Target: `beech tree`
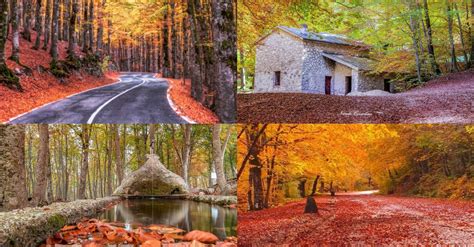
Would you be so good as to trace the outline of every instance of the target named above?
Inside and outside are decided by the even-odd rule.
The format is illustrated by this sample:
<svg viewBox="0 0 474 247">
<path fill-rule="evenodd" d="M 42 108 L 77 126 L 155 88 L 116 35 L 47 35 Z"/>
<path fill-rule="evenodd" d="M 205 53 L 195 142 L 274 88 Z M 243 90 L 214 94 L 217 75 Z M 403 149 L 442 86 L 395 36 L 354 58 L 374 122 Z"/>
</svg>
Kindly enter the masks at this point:
<svg viewBox="0 0 474 247">
<path fill-rule="evenodd" d="M 19 22 L 19 10 L 17 2 L 17 0 L 12 0 L 11 3 L 11 11 L 12 17 L 11 15 L 10 19 L 12 30 L 12 53 L 10 57 L 10 59 L 18 63 L 19 63 Z"/>
<path fill-rule="evenodd" d="M 38 157 L 35 174 L 36 175 L 34 191 L 33 198 L 35 206 L 42 206 L 47 205 L 49 201 L 46 193 L 48 185 L 49 176 L 48 175 L 48 170 L 50 170 L 50 165 L 49 138 L 49 132 L 47 124 L 40 124 L 38 125 L 40 141 L 40 145 L 38 153 Z"/>
<path fill-rule="evenodd" d="M 25 129 L 24 125 L 2 125 L 0 127 L 0 153 L 2 153 L 2 157 L 0 160 L 0 177 L 2 182 L 0 184 L 0 208 L 4 208 L 8 210 L 25 207 L 27 204 L 27 198 L 28 194 L 26 189 L 25 178 L 24 148 L 25 144 Z M 5 2 L 0 1 L 0 8 L 4 6 Z"/>
</svg>

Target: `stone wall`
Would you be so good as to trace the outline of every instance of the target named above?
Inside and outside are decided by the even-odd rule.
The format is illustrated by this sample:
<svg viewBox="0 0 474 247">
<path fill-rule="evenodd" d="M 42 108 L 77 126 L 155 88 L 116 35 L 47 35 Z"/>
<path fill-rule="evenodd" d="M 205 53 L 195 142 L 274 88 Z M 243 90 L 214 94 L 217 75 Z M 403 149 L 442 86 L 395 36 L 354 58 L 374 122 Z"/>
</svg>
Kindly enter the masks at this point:
<svg viewBox="0 0 474 247">
<path fill-rule="evenodd" d="M 360 92 L 364 92 L 377 89 L 379 90 L 383 90 L 384 88 L 384 78 L 380 76 L 371 76 L 361 71 L 359 72 L 358 73 L 358 86 L 357 91 Z"/>
<path fill-rule="evenodd" d="M 335 75 L 333 81 L 334 88 L 333 90 L 334 94 L 339 95 L 345 95 L 346 93 L 346 77 L 348 76 L 352 76 L 352 68 L 350 68 L 344 65 L 337 63 L 336 62 L 335 71 Z M 352 87 L 351 91 L 354 91 L 355 87 L 354 88 L 355 81 L 354 83 L 354 78 L 352 78 Z"/>
<path fill-rule="evenodd" d="M 276 30 L 266 38 L 257 46 L 256 53 L 254 92 L 296 92 L 301 91 L 301 74 L 303 59 L 303 43 L 297 38 L 289 35 L 280 30 Z M 274 81 L 275 71 L 281 71 L 281 81 L 280 86 L 274 86 Z"/>
<path fill-rule="evenodd" d="M 325 77 L 329 76 L 333 77 L 335 64 L 332 60 L 327 59 L 322 56 L 320 47 L 315 46 L 313 42 L 305 42 L 303 69 L 302 84 L 303 91 L 307 92 L 325 94 Z"/>
<path fill-rule="evenodd" d="M 101 210 L 109 205 L 117 203 L 122 199 L 119 197 L 107 197 L 94 200 L 79 200 L 71 202 L 56 203 L 43 207 L 27 208 L 15 210 L 7 212 L 0 212 L 0 246 L 37 246 L 49 236 L 55 233 L 65 225 L 70 224 L 74 224 L 84 217 L 95 217 Z"/>
</svg>

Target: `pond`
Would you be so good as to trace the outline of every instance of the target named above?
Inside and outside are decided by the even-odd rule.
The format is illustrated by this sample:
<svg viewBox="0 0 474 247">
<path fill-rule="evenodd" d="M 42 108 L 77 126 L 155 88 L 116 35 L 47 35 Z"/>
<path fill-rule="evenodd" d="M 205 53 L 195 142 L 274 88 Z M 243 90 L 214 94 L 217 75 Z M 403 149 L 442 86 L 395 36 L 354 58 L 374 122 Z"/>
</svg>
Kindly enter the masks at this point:
<svg viewBox="0 0 474 247">
<path fill-rule="evenodd" d="M 198 230 L 211 232 L 216 235 L 219 239 L 223 240 L 228 237 L 237 235 L 236 229 L 237 225 L 237 210 L 207 203 L 186 200 L 168 199 L 127 199 L 101 213 L 99 218 L 114 222 L 121 222 L 132 225 L 137 224 L 149 225 L 152 224 L 161 224 L 173 226 L 187 231 Z"/>
</svg>

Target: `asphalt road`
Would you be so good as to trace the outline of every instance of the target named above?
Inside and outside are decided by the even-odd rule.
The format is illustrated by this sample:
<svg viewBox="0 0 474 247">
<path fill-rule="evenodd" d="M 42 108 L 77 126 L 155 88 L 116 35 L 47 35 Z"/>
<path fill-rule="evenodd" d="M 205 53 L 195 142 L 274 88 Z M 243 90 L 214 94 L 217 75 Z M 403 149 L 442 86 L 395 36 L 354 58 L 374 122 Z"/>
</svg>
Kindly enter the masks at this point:
<svg viewBox="0 0 474 247">
<path fill-rule="evenodd" d="M 153 73 L 135 73 L 123 73 L 120 78 L 120 82 L 83 92 L 41 107 L 31 112 L 25 114 L 10 121 L 13 124 L 42 123 L 188 123 L 182 118 L 172 109 L 167 98 L 168 82 L 163 79 L 155 78 Z"/>
</svg>

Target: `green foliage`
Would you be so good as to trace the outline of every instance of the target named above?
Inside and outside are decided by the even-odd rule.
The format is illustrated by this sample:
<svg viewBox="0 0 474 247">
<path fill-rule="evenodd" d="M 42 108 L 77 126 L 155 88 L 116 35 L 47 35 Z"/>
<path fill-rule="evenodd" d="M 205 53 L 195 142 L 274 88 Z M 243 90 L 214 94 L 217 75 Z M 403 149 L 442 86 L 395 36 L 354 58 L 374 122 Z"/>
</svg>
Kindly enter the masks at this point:
<svg viewBox="0 0 474 247">
<path fill-rule="evenodd" d="M 381 192 L 389 194 L 393 193 L 415 195 L 429 197 L 461 198 L 472 199 L 474 182 L 473 177 L 474 164 L 472 161 L 472 155 L 474 150 L 473 137 L 473 133 L 469 132 L 471 126 L 429 125 L 420 125 L 413 128 L 398 128 L 399 137 L 391 140 L 397 147 L 399 153 L 403 155 L 403 159 L 399 159 L 400 164 L 399 166 L 391 168 L 386 172 L 380 174 Z"/>
<path fill-rule="evenodd" d="M 398 87 L 400 91 L 416 86 L 419 82 L 413 82 L 416 75 L 415 51 L 413 44 L 412 36 L 419 37 L 421 49 L 419 50 L 421 73 L 424 81 L 436 76 L 430 65 L 430 59 L 427 49 L 427 43 L 422 22 L 426 13 L 422 7 L 422 3 L 417 4 L 413 1 L 318 1 L 304 0 L 300 1 L 272 0 L 251 1 L 247 0 L 238 0 L 238 48 L 239 52 L 238 63 L 238 72 L 242 67 L 246 68 L 248 79 L 253 79 L 255 63 L 255 42 L 278 26 L 282 25 L 296 27 L 303 23 L 307 24 L 310 31 L 340 34 L 365 43 L 372 46 L 372 57 L 380 62 L 376 65 L 375 72 L 379 73 L 390 72 L 394 73 L 399 84 L 407 83 Z M 433 41 L 437 63 L 441 65 L 441 70 L 447 73 L 448 69 L 443 65 L 448 64 L 450 58 L 448 32 L 448 25 L 446 15 L 446 1 L 428 1 Z M 464 50 L 469 53 L 470 44 L 468 40 L 470 27 L 470 3 L 458 0 L 449 2 L 458 4 L 458 10 L 451 9 L 450 15 L 460 14 L 461 26 L 455 23 L 453 31 L 457 55 L 462 55 Z M 418 23 L 417 30 L 411 30 L 410 25 L 410 18 L 414 18 Z M 465 45 L 460 44 L 460 32 L 464 33 Z"/>
<path fill-rule="evenodd" d="M 70 73 L 69 69 L 67 65 L 68 64 L 63 61 L 53 59 L 50 64 L 50 70 L 53 75 L 58 78 L 64 78 L 68 77 Z"/>
</svg>

